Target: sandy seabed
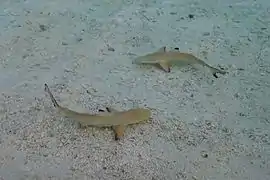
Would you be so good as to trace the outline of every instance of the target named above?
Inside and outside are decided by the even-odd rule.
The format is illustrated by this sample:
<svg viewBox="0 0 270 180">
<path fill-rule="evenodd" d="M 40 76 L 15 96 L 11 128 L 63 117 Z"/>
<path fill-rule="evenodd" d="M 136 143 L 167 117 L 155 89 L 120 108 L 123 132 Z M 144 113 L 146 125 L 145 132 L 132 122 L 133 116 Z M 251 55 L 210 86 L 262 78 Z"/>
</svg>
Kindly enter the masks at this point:
<svg viewBox="0 0 270 180">
<path fill-rule="evenodd" d="M 150 0 L 146 1 L 138 0 L 46 0 L 2 0 L 0 4 L 0 93 L 0 180 L 35 179 L 145 179 L 153 180 L 164 179 L 213 180 L 270 180 L 270 88 L 270 0 L 228 0 L 224 1 L 210 0 L 183 0 Z M 44 83 L 48 83 L 55 97 L 62 105 L 78 111 L 97 112 L 100 107 L 111 106 L 120 109 L 128 109 L 138 107 L 149 107 L 152 112 L 151 122 L 128 126 L 125 135 L 120 141 L 114 141 L 112 129 L 108 128 L 96 128 L 78 129 L 72 120 L 59 116 L 44 91 Z M 171 48 L 178 47 L 181 52 L 189 52 L 199 57 L 212 66 L 225 69 L 229 73 L 216 79 L 211 74 L 189 68 L 173 67 L 170 74 L 152 66 L 140 66 L 130 63 L 135 57 L 158 50 L 162 45 Z"/>
</svg>

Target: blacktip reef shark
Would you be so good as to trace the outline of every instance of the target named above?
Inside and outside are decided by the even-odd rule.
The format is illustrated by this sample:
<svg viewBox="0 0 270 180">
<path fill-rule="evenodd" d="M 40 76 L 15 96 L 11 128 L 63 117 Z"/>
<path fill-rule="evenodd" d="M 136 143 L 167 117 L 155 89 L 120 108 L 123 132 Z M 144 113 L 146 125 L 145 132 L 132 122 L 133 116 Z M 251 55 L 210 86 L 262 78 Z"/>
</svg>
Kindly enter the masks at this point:
<svg viewBox="0 0 270 180">
<path fill-rule="evenodd" d="M 112 127 L 114 131 L 115 135 L 115 140 L 119 140 L 124 134 L 125 126 L 131 124 L 139 123 L 139 122 L 148 120 L 151 116 L 151 111 L 148 109 L 140 108 L 132 109 L 124 111 L 118 111 L 110 107 L 106 107 L 107 112 L 101 112 L 102 110 L 101 111 L 100 109 L 100 113 L 94 114 L 82 113 L 76 112 L 67 108 L 60 106 L 52 94 L 47 84 L 45 84 L 45 86 L 44 90 L 48 93 L 53 104 L 57 109 L 58 113 L 66 117 L 71 118 L 75 120 L 79 123 L 81 127 L 91 126 L 102 127 Z"/>
<path fill-rule="evenodd" d="M 220 70 L 209 65 L 203 61 L 191 54 L 187 53 L 181 53 L 178 48 L 175 48 L 175 51 L 166 51 L 166 46 L 162 46 L 158 51 L 144 55 L 145 56 L 140 56 L 134 59 L 132 63 L 135 64 L 157 64 L 166 72 L 170 72 L 171 70 L 171 66 L 174 65 L 184 66 L 189 65 L 193 66 L 198 64 L 206 67 L 209 68 L 212 74 L 215 78 L 218 78 L 217 73 L 224 74 L 228 73 L 227 72 Z"/>
</svg>

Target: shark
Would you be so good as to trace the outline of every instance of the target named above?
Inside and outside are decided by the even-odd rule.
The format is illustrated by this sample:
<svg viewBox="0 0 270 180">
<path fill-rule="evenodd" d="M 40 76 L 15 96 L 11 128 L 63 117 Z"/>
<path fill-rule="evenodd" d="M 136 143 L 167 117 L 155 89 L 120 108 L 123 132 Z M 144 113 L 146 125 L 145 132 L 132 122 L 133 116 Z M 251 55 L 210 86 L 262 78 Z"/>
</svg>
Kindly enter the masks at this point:
<svg viewBox="0 0 270 180">
<path fill-rule="evenodd" d="M 115 140 L 118 140 L 124 136 L 124 132 L 127 125 L 140 123 L 140 122 L 149 120 L 151 117 L 151 112 L 149 109 L 143 108 L 136 108 L 127 110 L 119 111 L 111 107 L 106 107 L 106 111 L 100 110 L 99 109 L 99 113 L 94 114 L 77 112 L 70 109 L 62 106 L 57 102 L 49 88 L 47 84 L 45 82 L 44 86 L 46 87 L 44 88 L 45 92 L 47 92 L 54 107 L 57 109 L 58 113 L 65 117 L 73 119 L 79 123 L 80 127 L 94 126 L 99 127 L 111 127 L 114 131 L 115 136 Z"/>
<path fill-rule="evenodd" d="M 185 66 L 190 65 L 196 68 L 195 65 L 200 65 L 208 68 L 212 74 L 215 78 L 218 78 L 217 73 L 223 74 L 223 75 L 227 73 L 226 71 L 220 70 L 216 68 L 209 65 L 200 59 L 193 55 L 189 53 L 181 53 L 178 48 L 174 48 L 174 51 L 168 51 L 166 50 L 166 46 L 164 46 L 155 51 L 156 52 L 145 54 L 147 55 L 140 56 L 136 58 L 131 62 L 134 64 L 157 64 L 166 72 L 171 72 L 171 67 L 172 65 Z"/>
</svg>

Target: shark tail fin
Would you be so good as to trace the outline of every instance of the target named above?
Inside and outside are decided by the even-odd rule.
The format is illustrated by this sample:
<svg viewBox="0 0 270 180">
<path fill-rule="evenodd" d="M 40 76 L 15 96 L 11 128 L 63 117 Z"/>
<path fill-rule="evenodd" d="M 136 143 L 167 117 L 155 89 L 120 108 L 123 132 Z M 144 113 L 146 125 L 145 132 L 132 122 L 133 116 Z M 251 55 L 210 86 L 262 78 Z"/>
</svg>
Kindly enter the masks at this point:
<svg viewBox="0 0 270 180">
<path fill-rule="evenodd" d="M 44 87 L 45 86 L 44 90 L 46 90 L 44 91 L 48 93 L 52 102 L 54 106 L 54 107 L 59 108 L 60 106 L 57 102 L 53 95 L 52 94 L 47 84 L 45 83 Z"/>
<path fill-rule="evenodd" d="M 223 71 L 219 69 L 212 67 L 210 68 L 211 72 L 215 78 L 218 78 L 217 73 L 218 73 L 223 75 L 227 73 L 226 71 Z"/>
</svg>

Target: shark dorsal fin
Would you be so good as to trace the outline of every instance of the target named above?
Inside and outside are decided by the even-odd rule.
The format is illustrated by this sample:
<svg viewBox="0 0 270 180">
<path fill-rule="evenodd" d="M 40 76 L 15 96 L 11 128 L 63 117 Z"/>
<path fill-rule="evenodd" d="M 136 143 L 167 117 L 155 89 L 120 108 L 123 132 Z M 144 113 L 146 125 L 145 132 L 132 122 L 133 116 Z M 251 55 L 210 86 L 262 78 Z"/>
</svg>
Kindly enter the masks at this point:
<svg viewBox="0 0 270 180">
<path fill-rule="evenodd" d="M 162 46 L 164 47 L 159 48 L 157 52 L 166 52 L 166 46 Z"/>
<path fill-rule="evenodd" d="M 98 112 L 99 110 L 99 114 L 104 115 L 111 115 L 116 113 L 119 112 L 119 111 L 112 107 L 106 107 L 104 111 L 104 109 L 99 109 Z"/>
</svg>

